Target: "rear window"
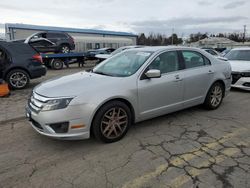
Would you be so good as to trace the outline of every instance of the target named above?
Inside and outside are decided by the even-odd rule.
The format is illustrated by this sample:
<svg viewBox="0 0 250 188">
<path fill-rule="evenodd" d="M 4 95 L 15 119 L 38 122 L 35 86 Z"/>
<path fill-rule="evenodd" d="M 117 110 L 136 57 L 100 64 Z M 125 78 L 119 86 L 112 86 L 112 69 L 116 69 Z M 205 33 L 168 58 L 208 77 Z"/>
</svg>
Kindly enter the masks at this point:
<svg viewBox="0 0 250 188">
<path fill-rule="evenodd" d="M 21 43 L 11 43 L 11 41 L 8 45 L 7 43 L 5 47 L 9 53 L 14 57 L 14 55 L 22 55 L 33 54 L 37 53 L 29 44 Z"/>
<path fill-rule="evenodd" d="M 237 60 L 246 61 L 250 61 L 250 50 L 233 50 L 231 51 L 227 54 L 224 56 L 229 60 Z"/>
</svg>

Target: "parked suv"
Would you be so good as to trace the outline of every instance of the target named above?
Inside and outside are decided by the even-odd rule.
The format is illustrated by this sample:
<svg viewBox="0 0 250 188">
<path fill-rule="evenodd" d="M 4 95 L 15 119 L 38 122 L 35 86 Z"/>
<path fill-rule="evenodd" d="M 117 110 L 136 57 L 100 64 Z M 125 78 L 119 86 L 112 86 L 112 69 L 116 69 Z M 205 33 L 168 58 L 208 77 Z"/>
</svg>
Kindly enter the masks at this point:
<svg viewBox="0 0 250 188">
<path fill-rule="evenodd" d="M 57 32 L 47 31 L 45 32 L 39 32 L 32 35 L 26 39 L 24 43 L 28 43 L 36 49 L 37 51 L 42 52 L 46 52 L 65 53 L 69 53 L 70 51 L 75 49 L 75 45 L 74 40 L 69 34 L 62 32 Z"/>
<path fill-rule="evenodd" d="M 0 41 L 0 77 L 4 78 L 9 84 L 9 86 L 13 89 L 22 89 L 26 87 L 29 83 L 31 78 L 32 79 L 37 78 L 42 76 L 46 74 L 46 68 L 42 63 L 42 59 L 39 53 L 32 48 L 29 44 L 10 42 L 6 42 Z"/>
</svg>

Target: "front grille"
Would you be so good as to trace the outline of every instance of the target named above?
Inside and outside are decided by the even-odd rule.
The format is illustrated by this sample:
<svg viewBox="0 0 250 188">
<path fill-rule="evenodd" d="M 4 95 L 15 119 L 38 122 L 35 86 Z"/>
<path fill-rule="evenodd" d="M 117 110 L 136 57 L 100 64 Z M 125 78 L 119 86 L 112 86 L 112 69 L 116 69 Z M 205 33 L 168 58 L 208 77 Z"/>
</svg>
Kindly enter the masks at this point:
<svg viewBox="0 0 250 188">
<path fill-rule="evenodd" d="M 28 105 L 31 111 L 36 112 L 34 113 L 39 113 L 42 109 L 47 100 L 47 99 L 33 92 L 29 100 L 28 101 Z"/>
</svg>

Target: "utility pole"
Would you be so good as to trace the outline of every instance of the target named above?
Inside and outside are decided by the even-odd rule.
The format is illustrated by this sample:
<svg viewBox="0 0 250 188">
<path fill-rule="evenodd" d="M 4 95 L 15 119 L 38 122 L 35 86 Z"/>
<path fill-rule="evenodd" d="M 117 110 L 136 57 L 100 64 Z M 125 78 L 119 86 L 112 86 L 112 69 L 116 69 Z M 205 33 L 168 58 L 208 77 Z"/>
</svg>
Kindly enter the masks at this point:
<svg viewBox="0 0 250 188">
<path fill-rule="evenodd" d="M 244 27 L 243 38 L 243 44 L 245 42 L 246 34 L 246 25 L 242 26 Z"/>
<path fill-rule="evenodd" d="M 172 28 L 172 46 L 174 42 L 173 36 L 174 34 L 174 28 Z"/>
</svg>

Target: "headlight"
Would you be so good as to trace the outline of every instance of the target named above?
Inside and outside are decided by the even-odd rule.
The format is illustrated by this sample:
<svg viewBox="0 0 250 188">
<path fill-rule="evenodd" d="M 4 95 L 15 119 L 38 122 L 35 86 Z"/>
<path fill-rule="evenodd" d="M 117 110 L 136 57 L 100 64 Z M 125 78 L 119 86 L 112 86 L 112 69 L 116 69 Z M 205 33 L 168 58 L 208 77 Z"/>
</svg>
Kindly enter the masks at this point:
<svg viewBox="0 0 250 188">
<path fill-rule="evenodd" d="M 73 98 L 64 98 L 60 99 L 55 99 L 47 101 L 45 105 L 43 106 L 42 111 L 48 111 L 62 109 L 67 107 Z"/>
</svg>

